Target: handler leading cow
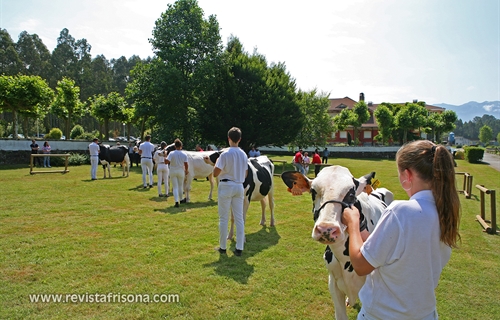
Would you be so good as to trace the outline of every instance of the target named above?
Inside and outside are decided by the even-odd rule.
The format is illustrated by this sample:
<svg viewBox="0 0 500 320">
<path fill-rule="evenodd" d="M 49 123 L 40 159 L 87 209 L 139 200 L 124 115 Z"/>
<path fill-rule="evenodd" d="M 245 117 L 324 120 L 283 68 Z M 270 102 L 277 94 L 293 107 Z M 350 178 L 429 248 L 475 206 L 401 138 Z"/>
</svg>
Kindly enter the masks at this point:
<svg viewBox="0 0 500 320">
<path fill-rule="evenodd" d="M 312 234 L 313 239 L 327 245 L 324 256 L 329 275 L 329 288 L 334 305 L 336 319 L 348 319 L 346 305 L 354 305 L 358 297 L 358 293 L 365 281 L 365 276 L 358 276 L 352 267 L 349 255 L 349 239 L 341 220 L 343 209 L 354 205 L 359 210 L 362 221 L 360 221 L 360 229 L 372 231 L 380 218 L 387 205 L 393 201 L 393 194 L 385 188 L 380 188 L 370 193 L 364 192 L 365 188 L 370 185 L 375 173 L 368 174 L 356 180 L 347 168 L 339 166 L 332 166 L 323 169 L 313 181 L 298 172 L 283 172 L 282 178 L 288 189 L 294 195 L 300 195 L 304 192 L 311 192 L 313 204 L 313 217 L 315 222 Z"/>
</svg>

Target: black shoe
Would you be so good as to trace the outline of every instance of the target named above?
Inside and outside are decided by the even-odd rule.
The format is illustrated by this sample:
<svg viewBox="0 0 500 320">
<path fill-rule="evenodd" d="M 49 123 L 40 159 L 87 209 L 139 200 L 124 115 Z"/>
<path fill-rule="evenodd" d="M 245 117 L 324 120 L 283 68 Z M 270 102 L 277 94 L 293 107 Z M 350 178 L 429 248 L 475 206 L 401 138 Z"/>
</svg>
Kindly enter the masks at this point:
<svg viewBox="0 0 500 320">
<path fill-rule="evenodd" d="M 237 249 L 236 248 L 233 252 L 235 256 L 241 256 L 242 254 L 242 250 Z"/>
<path fill-rule="evenodd" d="M 222 249 L 219 247 L 218 246 L 215 250 L 219 252 L 221 254 L 226 254 L 226 249 Z"/>
<path fill-rule="evenodd" d="M 159 194 L 159 197 L 163 197 L 163 194 Z"/>
<path fill-rule="evenodd" d="M 176 202 L 174 206 L 175 207 L 179 207 L 179 202 Z"/>
<path fill-rule="evenodd" d="M 154 185 L 149 185 L 149 188 L 152 188 L 153 186 Z"/>
<path fill-rule="evenodd" d="M 186 203 L 187 199 L 186 201 L 186 198 L 183 199 L 179 202 L 182 203 Z"/>
<path fill-rule="evenodd" d="M 146 189 L 147 187 L 148 186 L 143 186 L 143 189 Z"/>
</svg>

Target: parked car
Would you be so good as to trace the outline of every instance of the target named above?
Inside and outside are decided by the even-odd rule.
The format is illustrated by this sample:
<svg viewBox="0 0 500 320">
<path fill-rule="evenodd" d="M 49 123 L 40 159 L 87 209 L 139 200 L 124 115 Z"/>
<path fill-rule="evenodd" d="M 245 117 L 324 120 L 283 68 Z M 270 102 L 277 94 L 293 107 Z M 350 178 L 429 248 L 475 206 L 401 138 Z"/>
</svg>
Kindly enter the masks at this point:
<svg viewBox="0 0 500 320">
<path fill-rule="evenodd" d="M 18 134 L 17 137 L 18 135 L 18 139 L 24 139 L 25 138 L 23 134 Z M 13 138 L 13 134 L 11 134 L 7 137 L 10 138 L 12 139 Z"/>
</svg>

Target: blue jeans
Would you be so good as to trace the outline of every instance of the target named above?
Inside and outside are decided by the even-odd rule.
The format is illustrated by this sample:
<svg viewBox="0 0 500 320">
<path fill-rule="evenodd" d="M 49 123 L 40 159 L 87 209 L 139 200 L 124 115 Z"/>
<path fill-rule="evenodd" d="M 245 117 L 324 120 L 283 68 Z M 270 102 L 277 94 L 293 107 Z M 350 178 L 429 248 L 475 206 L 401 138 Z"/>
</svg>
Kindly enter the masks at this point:
<svg viewBox="0 0 500 320">
<path fill-rule="evenodd" d="M 49 156 L 45 156 L 44 159 L 44 167 L 50 167 L 50 158 Z"/>
<path fill-rule="evenodd" d="M 298 163 L 294 163 L 294 165 L 297 171 L 303 174 L 305 174 L 305 171 L 303 166 L 301 165 L 303 164 Z"/>
</svg>

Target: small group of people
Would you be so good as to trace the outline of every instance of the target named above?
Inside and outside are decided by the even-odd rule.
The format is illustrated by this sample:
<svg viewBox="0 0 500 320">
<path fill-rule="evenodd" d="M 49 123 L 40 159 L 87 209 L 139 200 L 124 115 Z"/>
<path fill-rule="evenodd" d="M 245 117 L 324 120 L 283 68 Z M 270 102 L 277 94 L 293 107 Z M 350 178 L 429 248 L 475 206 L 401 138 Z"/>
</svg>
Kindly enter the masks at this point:
<svg viewBox="0 0 500 320">
<path fill-rule="evenodd" d="M 328 160 L 329 153 L 327 147 L 323 152 L 323 159 L 320 157 L 318 149 L 315 149 L 311 160 L 307 151 L 305 153 L 300 147 L 299 150 L 293 157 L 292 163 L 297 171 L 305 175 L 309 174 L 309 165 L 312 164 L 316 167 L 314 171 L 316 177 L 321 169 L 321 165 L 324 163 L 326 164 Z"/>
<path fill-rule="evenodd" d="M 46 167 L 51 168 L 50 161 L 50 156 L 48 156 L 51 153 L 51 146 L 50 146 L 48 141 L 45 141 L 42 148 L 41 147 L 41 152 L 47 156 L 43 156 L 43 167 Z M 30 146 L 31 152 L 31 154 L 38 154 L 40 150 L 38 144 L 37 144 L 35 139 L 32 139 L 32 142 Z M 40 168 L 42 165 L 40 157 L 34 157 L 34 161 L 36 164 L 34 163 L 35 167 L 37 163 Z"/>
<path fill-rule="evenodd" d="M 259 150 L 254 147 L 256 146 L 252 146 L 252 147 L 248 154 L 248 157 L 259 157 L 261 154 Z"/>
</svg>

